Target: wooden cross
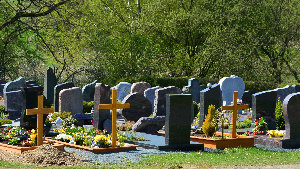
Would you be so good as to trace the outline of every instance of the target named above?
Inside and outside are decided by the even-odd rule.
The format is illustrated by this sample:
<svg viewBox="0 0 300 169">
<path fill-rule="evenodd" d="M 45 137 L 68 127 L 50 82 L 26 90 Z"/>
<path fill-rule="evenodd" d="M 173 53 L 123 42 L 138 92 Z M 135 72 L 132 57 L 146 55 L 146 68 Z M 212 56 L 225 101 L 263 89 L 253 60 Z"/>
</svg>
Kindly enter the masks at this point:
<svg viewBox="0 0 300 169">
<path fill-rule="evenodd" d="M 232 110 L 233 112 L 233 119 L 232 134 L 232 138 L 236 138 L 236 125 L 237 115 L 237 111 L 241 109 L 248 109 L 249 107 L 249 105 L 248 104 L 242 105 L 238 105 L 237 103 L 238 95 L 238 91 L 234 91 L 233 98 L 233 105 L 229 106 L 221 106 L 221 110 L 223 111 L 224 110 Z"/>
<path fill-rule="evenodd" d="M 112 109 L 112 147 L 116 147 L 117 130 L 116 124 L 117 122 L 117 109 L 126 109 L 130 108 L 130 104 L 129 103 L 121 104 L 117 104 L 117 91 L 118 90 L 114 89 L 112 91 L 112 104 L 99 104 L 98 108 L 101 109 Z"/>
<path fill-rule="evenodd" d="M 43 101 L 45 96 L 41 95 L 39 96 L 38 97 L 38 108 L 30 109 L 26 109 L 26 115 L 37 115 L 37 146 L 38 146 L 42 145 L 43 141 L 42 136 L 43 138 L 43 114 L 47 114 L 55 112 L 53 108 L 44 108 Z"/>
</svg>

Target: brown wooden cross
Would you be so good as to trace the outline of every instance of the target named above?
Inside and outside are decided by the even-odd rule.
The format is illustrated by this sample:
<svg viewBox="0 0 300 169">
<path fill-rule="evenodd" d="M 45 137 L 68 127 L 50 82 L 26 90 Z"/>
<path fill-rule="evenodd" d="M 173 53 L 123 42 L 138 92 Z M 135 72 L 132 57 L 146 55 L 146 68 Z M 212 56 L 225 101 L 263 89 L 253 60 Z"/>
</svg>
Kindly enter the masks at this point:
<svg viewBox="0 0 300 169">
<path fill-rule="evenodd" d="M 55 113 L 53 108 L 44 108 L 43 101 L 45 96 L 41 95 L 39 96 L 38 97 L 38 108 L 30 109 L 26 109 L 26 115 L 37 115 L 37 146 L 42 145 L 43 141 L 42 136 L 43 138 L 43 114 Z"/>
<path fill-rule="evenodd" d="M 221 110 L 223 111 L 224 110 L 232 110 L 233 112 L 233 117 L 232 124 L 233 122 L 232 131 L 232 138 L 236 138 L 236 125 L 237 115 L 237 111 L 241 109 L 248 109 L 249 107 L 249 105 L 248 104 L 242 105 L 238 105 L 237 103 L 238 95 L 238 91 L 234 91 L 233 98 L 233 105 L 229 106 L 221 106 Z"/>
<path fill-rule="evenodd" d="M 130 108 L 130 104 L 129 103 L 121 104 L 117 104 L 117 91 L 118 90 L 114 89 L 112 91 L 112 104 L 99 104 L 98 108 L 101 109 L 112 109 L 112 147 L 116 147 L 117 131 L 117 126 L 116 128 L 117 120 L 117 109 L 126 109 Z"/>
</svg>

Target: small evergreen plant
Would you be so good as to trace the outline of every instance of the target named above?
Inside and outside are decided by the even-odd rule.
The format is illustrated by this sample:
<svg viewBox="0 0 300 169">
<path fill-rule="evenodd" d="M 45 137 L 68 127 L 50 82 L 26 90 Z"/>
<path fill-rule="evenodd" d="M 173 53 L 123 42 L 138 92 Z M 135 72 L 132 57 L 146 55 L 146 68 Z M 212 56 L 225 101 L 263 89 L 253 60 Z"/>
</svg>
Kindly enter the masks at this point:
<svg viewBox="0 0 300 169">
<path fill-rule="evenodd" d="M 202 126 L 202 129 L 206 137 L 211 137 L 215 134 L 217 126 L 217 120 L 218 114 L 216 110 L 214 105 L 210 105 L 208 109 L 208 113 L 205 118 L 205 120 Z"/>
<path fill-rule="evenodd" d="M 280 99 L 279 97 L 278 99 L 275 110 L 275 115 L 276 129 L 279 130 L 284 130 L 285 128 L 285 123 L 283 113 L 283 104 Z"/>
</svg>

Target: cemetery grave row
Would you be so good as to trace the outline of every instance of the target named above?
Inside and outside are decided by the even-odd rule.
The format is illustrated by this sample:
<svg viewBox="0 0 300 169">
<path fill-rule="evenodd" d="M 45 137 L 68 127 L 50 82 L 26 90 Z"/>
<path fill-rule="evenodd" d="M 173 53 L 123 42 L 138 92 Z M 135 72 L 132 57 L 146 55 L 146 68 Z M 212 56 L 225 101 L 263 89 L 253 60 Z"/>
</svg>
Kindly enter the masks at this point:
<svg viewBox="0 0 300 169">
<path fill-rule="evenodd" d="M 44 121 L 50 123 L 56 132 L 49 132 L 57 136 L 45 138 L 62 145 L 73 147 L 95 152 L 119 151 L 133 149 L 138 145 L 150 148 L 156 148 L 162 150 L 203 150 L 204 146 L 211 148 L 242 147 L 248 147 L 254 146 L 254 142 L 260 144 L 289 148 L 300 148 L 299 121 L 300 112 L 299 108 L 300 102 L 300 87 L 295 85 L 257 93 L 251 93 L 251 91 L 245 91 L 245 85 L 242 78 L 235 76 L 221 78 L 219 84 L 208 84 L 207 88 L 199 84 L 199 80 L 192 78 L 182 90 L 174 86 L 164 87 L 152 87 L 148 82 L 138 82 L 133 84 L 122 82 L 113 87 L 95 81 L 84 86 L 82 90 L 70 82 L 57 85 L 53 71 L 49 68 L 46 75 L 44 87 L 39 86 L 33 81 L 26 81 L 21 77 L 4 85 L 3 90 L 4 105 L 10 119 L 20 121 L 20 126 L 28 130 L 37 129 L 37 135 L 33 140 L 28 139 L 34 132 L 29 133 L 24 137 L 38 146 L 43 144 Z M 270 138 L 264 135 L 268 133 L 267 128 L 263 128 L 264 124 L 268 125 L 268 129 L 275 129 L 275 108 L 278 99 L 283 101 L 283 113 L 285 124 L 285 137 Z M 243 114 L 242 110 L 252 107 L 252 111 L 243 111 L 252 120 L 255 136 L 250 136 L 237 135 L 236 127 L 237 117 Z M 133 122 L 132 131 L 126 134 L 117 133 L 117 122 Z M 226 116 L 227 110 L 227 116 L 231 117 L 232 129 L 231 134 L 224 132 L 224 121 L 220 120 L 219 115 Z M 194 121 L 194 106 L 200 103 L 198 116 L 196 120 L 197 127 L 193 128 L 199 135 L 191 136 L 191 125 Z M 92 112 L 83 112 L 83 101 L 94 103 Z M 211 126 L 205 126 L 210 117 L 212 121 L 218 122 Z M 143 139 L 136 139 L 135 134 L 141 135 Z M 211 130 L 212 134 L 208 135 L 205 130 Z M 78 125 L 83 127 L 75 127 L 76 120 Z M 63 114 L 68 114 L 68 117 L 63 117 Z M 211 115 L 214 110 L 216 115 Z M 257 134 L 265 134 L 258 137 Z M 215 106 L 213 111 L 211 105 Z M 258 123 L 254 119 L 259 119 Z M 53 102 L 53 108 L 50 107 Z M 221 138 L 217 138 L 219 134 Z"/>
</svg>

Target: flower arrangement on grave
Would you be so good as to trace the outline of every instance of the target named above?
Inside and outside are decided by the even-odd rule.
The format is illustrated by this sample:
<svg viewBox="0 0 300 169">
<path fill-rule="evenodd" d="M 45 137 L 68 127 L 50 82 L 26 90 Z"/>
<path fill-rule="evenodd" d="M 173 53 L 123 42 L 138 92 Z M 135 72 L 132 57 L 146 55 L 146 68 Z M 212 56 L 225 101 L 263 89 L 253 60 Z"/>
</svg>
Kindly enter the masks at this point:
<svg viewBox="0 0 300 169">
<path fill-rule="evenodd" d="M 268 125 L 267 124 L 263 118 L 262 116 L 261 118 L 258 119 L 260 120 L 255 119 L 255 128 L 253 130 L 253 135 L 263 135 L 267 134 Z"/>
<path fill-rule="evenodd" d="M 195 129 L 199 128 L 199 124 L 200 112 L 197 112 L 199 113 L 195 116 L 197 117 L 194 117 L 192 125 L 192 127 L 190 128 Z"/>
<path fill-rule="evenodd" d="M 270 138 L 275 137 L 283 137 L 285 135 L 285 131 L 281 130 L 268 130 L 267 135 L 271 136 L 270 137 Z"/>
<path fill-rule="evenodd" d="M 37 135 L 35 130 L 33 128 L 31 131 L 30 137 L 30 141 L 28 142 L 32 145 L 36 145 L 37 141 Z"/>
</svg>

